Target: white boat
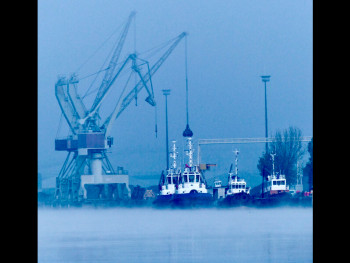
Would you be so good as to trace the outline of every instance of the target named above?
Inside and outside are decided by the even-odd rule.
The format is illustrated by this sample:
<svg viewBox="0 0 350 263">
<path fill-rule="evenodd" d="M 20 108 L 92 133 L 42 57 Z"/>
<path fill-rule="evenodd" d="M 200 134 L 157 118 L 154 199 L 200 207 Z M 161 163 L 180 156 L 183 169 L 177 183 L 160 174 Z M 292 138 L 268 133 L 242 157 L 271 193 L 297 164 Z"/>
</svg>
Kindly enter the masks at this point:
<svg viewBox="0 0 350 263">
<path fill-rule="evenodd" d="M 189 160 L 188 164 L 186 164 L 183 172 L 180 176 L 180 178 L 178 186 L 176 190 L 176 194 L 202 193 L 208 193 L 208 190 L 206 188 L 206 183 L 205 179 L 203 175 L 200 171 L 198 165 L 193 165 L 193 157 L 192 138 L 188 136 L 187 140 L 188 148 L 187 154 L 189 158 Z"/>
<path fill-rule="evenodd" d="M 276 154 L 270 154 L 272 158 L 272 174 L 268 176 L 267 177 L 267 181 L 264 186 L 264 196 L 266 193 L 269 197 L 270 196 L 282 193 L 288 193 L 289 191 L 289 187 L 286 183 L 286 180 L 285 175 L 281 174 L 275 173 L 274 164 L 274 158 Z"/>
<path fill-rule="evenodd" d="M 230 170 L 228 174 L 228 184 L 226 193 L 226 197 L 221 201 L 219 201 L 219 206 L 242 206 L 240 205 L 246 206 L 251 204 L 252 197 L 250 195 L 250 187 L 247 187 L 247 185 L 246 181 L 238 176 L 238 155 L 239 151 L 236 149 L 237 150 L 233 151 L 235 154 L 235 170 L 236 171 L 232 172 L 232 163 L 230 169 Z"/>
<path fill-rule="evenodd" d="M 181 170 L 177 167 L 176 156 L 177 158 L 176 145 L 176 141 L 172 141 L 173 144 L 172 151 L 170 154 L 170 156 L 173 160 L 171 167 L 167 170 L 167 174 L 162 173 L 159 184 L 159 188 L 160 192 L 155 201 L 154 200 L 154 204 L 159 205 L 165 205 L 163 204 L 169 205 L 175 193 L 177 185 L 178 185 L 179 178 L 181 174 Z"/>
<path fill-rule="evenodd" d="M 207 184 L 204 176 L 201 172 L 198 165 L 193 165 L 193 152 L 192 137 L 186 137 L 188 148 L 186 152 L 188 156 L 188 164 L 185 164 L 184 170 L 180 175 L 178 183 L 173 200 L 174 204 L 182 205 L 186 205 L 188 204 L 192 205 L 197 204 L 209 204 L 212 200 L 212 195 L 208 192 L 207 188 Z"/>
<path fill-rule="evenodd" d="M 245 180 L 243 179 L 238 177 L 238 157 L 239 151 L 236 149 L 237 150 L 233 151 L 235 154 L 235 171 L 233 174 L 230 170 L 228 177 L 228 189 L 226 193 L 226 196 L 238 194 L 250 194 L 250 187 L 247 187 L 247 184 Z"/>
<path fill-rule="evenodd" d="M 172 141 L 173 145 L 172 151 L 170 154 L 170 156 L 173 160 L 171 167 L 167 170 L 167 174 L 161 184 L 160 193 L 160 195 L 171 195 L 175 194 L 176 188 L 181 172 L 179 168 L 177 168 L 176 157 L 177 157 L 176 146 L 176 141 Z"/>
</svg>

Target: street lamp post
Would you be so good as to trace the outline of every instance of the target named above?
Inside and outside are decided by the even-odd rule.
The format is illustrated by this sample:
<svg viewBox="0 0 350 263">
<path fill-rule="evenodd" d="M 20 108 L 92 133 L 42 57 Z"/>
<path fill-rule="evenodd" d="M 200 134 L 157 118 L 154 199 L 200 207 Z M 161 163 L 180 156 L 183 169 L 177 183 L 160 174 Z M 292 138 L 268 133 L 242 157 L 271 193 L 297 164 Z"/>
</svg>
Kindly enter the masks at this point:
<svg viewBox="0 0 350 263">
<path fill-rule="evenodd" d="M 270 75 L 263 75 L 265 76 L 261 76 L 263 83 L 264 81 L 265 95 L 265 136 L 266 140 L 265 147 L 265 152 L 267 155 L 268 151 L 268 144 L 267 140 L 268 136 L 268 129 L 267 112 L 267 99 L 266 86 L 266 82 L 269 82 L 270 78 Z M 262 197 L 264 197 L 264 186 L 265 172 L 266 172 L 264 168 L 263 170 L 262 183 Z"/>
<path fill-rule="evenodd" d="M 163 91 L 163 95 L 165 96 L 165 101 L 166 105 L 165 110 L 166 108 L 166 157 L 167 167 L 167 171 L 169 168 L 169 154 L 168 150 L 169 152 L 168 141 L 168 119 L 167 102 L 167 96 L 170 95 L 170 91 L 172 90 L 169 89 L 163 89 L 165 90 L 161 90 Z"/>
</svg>

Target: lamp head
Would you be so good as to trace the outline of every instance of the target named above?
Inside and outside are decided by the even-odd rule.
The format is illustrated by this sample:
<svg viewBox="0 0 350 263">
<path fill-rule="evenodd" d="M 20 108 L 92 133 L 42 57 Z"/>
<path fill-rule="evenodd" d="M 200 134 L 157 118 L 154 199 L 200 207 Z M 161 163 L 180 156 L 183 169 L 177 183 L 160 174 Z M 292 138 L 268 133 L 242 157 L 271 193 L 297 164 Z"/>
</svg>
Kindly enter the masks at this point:
<svg viewBox="0 0 350 263">
<path fill-rule="evenodd" d="M 163 89 L 162 92 L 163 90 L 163 95 L 170 95 L 170 91 L 172 90 L 168 89 Z"/>
<path fill-rule="evenodd" d="M 263 75 L 265 76 L 261 76 L 263 82 L 267 82 L 270 81 L 270 75 Z"/>
</svg>

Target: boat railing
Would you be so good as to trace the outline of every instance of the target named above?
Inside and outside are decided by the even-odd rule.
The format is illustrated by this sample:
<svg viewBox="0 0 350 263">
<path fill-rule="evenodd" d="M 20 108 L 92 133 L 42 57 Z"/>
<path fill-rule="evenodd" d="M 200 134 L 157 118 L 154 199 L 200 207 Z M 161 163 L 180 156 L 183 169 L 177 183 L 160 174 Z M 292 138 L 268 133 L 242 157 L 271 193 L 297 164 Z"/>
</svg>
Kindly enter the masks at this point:
<svg viewBox="0 0 350 263">
<path fill-rule="evenodd" d="M 232 181 L 234 180 L 230 181 L 229 180 L 229 184 L 233 185 L 232 184 L 242 183 L 246 184 L 246 183 L 242 178 L 242 181 Z"/>
</svg>

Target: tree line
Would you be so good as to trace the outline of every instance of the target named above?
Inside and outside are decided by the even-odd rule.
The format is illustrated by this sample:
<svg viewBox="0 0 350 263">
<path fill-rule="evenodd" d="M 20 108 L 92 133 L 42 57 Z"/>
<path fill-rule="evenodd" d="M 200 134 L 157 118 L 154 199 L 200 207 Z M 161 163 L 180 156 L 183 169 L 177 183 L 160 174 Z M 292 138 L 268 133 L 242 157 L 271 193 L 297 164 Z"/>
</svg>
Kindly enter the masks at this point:
<svg viewBox="0 0 350 263">
<path fill-rule="evenodd" d="M 313 137 L 305 149 L 302 143 L 302 133 L 299 128 L 291 126 L 288 129 L 276 131 L 272 142 L 268 144 L 268 152 L 263 152 L 261 157 L 259 158 L 257 166 L 261 176 L 263 176 L 265 182 L 268 175 L 272 174 L 272 162 L 271 153 L 276 154 L 274 162 L 275 172 L 280 174 L 284 174 L 288 185 L 295 185 L 297 182 L 297 175 L 301 170 L 303 176 L 307 178 L 310 190 L 313 186 Z M 305 166 L 302 166 L 302 159 L 307 152 L 309 153 L 309 159 Z M 297 170 L 299 167 L 300 171 Z"/>
</svg>

